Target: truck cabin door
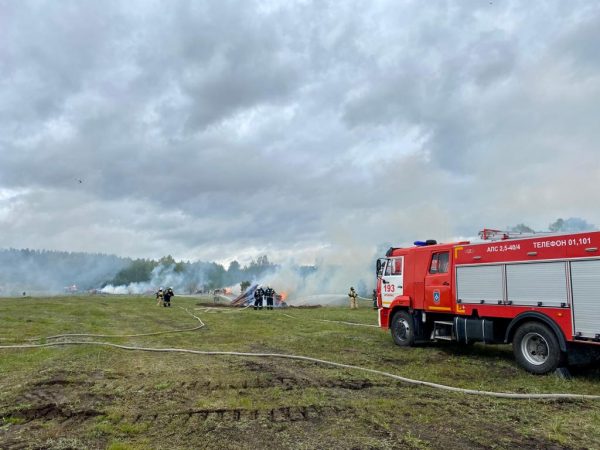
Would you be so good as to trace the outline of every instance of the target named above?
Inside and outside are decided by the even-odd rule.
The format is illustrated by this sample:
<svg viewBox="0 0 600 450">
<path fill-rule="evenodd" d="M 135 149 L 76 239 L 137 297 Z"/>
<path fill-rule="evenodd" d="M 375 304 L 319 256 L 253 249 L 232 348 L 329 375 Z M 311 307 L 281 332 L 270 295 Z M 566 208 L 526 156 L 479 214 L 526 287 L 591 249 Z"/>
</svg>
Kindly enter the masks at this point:
<svg viewBox="0 0 600 450">
<path fill-rule="evenodd" d="M 449 266 L 449 251 L 432 253 L 428 271 L 425 277 L 425 309 L 430 311 L 445 312 L 452 312 L 450 279 Z"/>
<path fill-rule="evenodd" d="M 385 263 L 385 265 L 381 279 L 381 292 L 382 306 L 385 308 L 389 308 L 391 303 L 398 297 L 403 295 L 403 266 L 404 259 L 403 255 L 398 257 L 388 258 Z"/>
</svg>

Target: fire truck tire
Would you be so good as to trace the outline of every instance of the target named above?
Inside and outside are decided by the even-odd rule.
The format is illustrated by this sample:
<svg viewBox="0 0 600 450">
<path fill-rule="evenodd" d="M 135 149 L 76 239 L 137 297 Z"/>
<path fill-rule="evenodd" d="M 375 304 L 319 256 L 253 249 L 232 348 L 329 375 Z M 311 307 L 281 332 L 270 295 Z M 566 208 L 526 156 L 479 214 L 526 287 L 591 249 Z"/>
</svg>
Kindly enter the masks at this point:
<svg viewBox="0 0 600 450">
<path fill-rule="evenodd" d="M 546 325 L 539 322 L 526 322 L 516 330 L 513 340 L 513 350 L 517 363 L 530 373 L 537 374 L 545 374 L 553 371 L 563 363 L 565 355 L 561 352 L 558 340 L 553 331 Z"/>
<path fill-rule="evenodd" d="M 413 316 L 406 311 L 402 310 L 395 313 L 392 319 L 390 328 L 392 337 L 396 345 L 406 347 L 413 346 L 415 341 L 414 324 Z"/>
</svg>

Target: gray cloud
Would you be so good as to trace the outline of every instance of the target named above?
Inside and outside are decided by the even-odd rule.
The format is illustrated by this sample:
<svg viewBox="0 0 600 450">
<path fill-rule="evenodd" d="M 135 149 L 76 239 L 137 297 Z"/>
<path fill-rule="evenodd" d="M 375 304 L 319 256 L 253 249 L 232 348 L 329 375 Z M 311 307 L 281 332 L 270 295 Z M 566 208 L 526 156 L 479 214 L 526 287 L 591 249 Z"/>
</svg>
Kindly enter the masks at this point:
<svg viewBox="0 0 600 450">
<path fill-rule="evenodd" d="M 580 217 L 598 224 L 596 181 L 600 176 L 596 146 L 600 136 L 595 112 L 600 99 L 599 54 L 597 50 L 600 9 L 594 2 L 549 2 L 527 5 L 517 2 L 364 2 L 106 2 L 96 5 L 75 0 L 62 2 L 0 2 L 0 226 L 0 246 L 104 252 L 130 256 L 158 257 L 168 253 L 181 258 L 231 260 L 268 252 L 273 260 L 293 258 L 309 261 L 353 247 L 349 255 L 366 255 L 382 242 L 409 242 L 420 237 L 444 239 L 475 234 L 479 228 L 523 222 L 540 229 L 560 217 Z"/>
</svg>

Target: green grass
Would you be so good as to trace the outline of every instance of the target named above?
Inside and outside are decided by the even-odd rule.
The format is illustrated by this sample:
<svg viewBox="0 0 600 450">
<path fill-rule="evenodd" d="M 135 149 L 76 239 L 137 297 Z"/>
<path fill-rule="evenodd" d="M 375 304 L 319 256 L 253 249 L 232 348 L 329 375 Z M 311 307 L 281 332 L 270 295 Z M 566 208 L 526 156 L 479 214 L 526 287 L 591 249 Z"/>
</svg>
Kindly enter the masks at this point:
<svg viewBox="0 0 600 450">
<path fill-rule="evenodd" d="M 4 424 L 21 424 L 25 422 L 25 419 L 24 419 L 20 417 L 16 417 L 6 416 L 7 417 L 2 417 L 0 418 Z"/>
<path fill-rule="evenodd" d="M 5 444 L 59 449 L 77 441 L 76 448 L 416 448 L 554 448 L 600 448 L 600 401 L 547 401 L 507 400 L 469 396 L 408 385 L 375 374 L 320 365 L 309 362 L 278 359 L 137 352 L 88 345 L 0 351 L 0 448 Z M 396 347 L 385 330 L 323 322 L 329 320 L 376 324 L 376 312 L 366 306 L 356 311 L 344 308 L 326 308 L 259 311 L 226 308 L 194 311 L 207 325 L 200 331 L 130 338 L 93 338 L 101 341 L 129 345 L 223 351 L 290 353 L 382 370 L 402 376 L 471 389 L 512 392 L 563 392 L 600 394 L 599 370 L 579 371 L 571 381 L 552 376 L 532 376 L 516 366 L 509 346 L 483 346 L 431 345 L 407 349 Z M 89 297 L 0 299 L 0 345 L 65 333 L 128 334 L 146 333 L 194 326 L 197 322 L 178 307 L 200 308 L 198 299 L 175 297 L 172 309 L 157 307 L 151 297 Z"/>
</svg>

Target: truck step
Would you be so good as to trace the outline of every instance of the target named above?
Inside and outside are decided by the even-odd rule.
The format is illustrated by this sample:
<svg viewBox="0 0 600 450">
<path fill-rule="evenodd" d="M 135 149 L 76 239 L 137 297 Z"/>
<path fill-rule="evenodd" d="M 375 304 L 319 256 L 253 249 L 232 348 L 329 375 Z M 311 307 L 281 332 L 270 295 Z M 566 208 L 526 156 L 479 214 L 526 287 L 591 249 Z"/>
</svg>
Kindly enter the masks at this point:
<svg viewBox="0 0 600 450">
<path fill-rule="evenodd" d="M 442 340 L 453 341 L 453 327 L 454 323 L 451 321 L 434 321 L 434 325 L 431 336 L 431 340 Z"/>
</svg>

